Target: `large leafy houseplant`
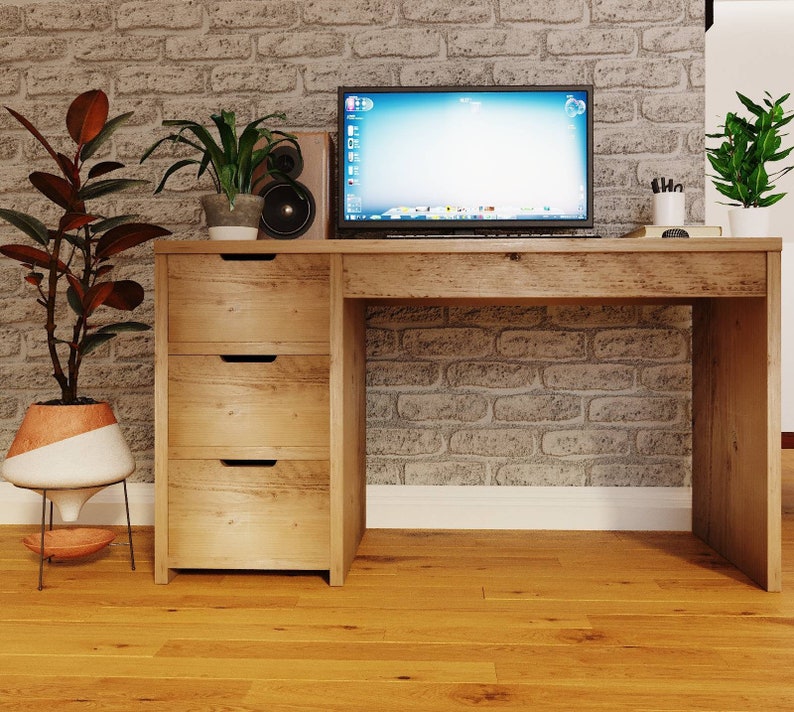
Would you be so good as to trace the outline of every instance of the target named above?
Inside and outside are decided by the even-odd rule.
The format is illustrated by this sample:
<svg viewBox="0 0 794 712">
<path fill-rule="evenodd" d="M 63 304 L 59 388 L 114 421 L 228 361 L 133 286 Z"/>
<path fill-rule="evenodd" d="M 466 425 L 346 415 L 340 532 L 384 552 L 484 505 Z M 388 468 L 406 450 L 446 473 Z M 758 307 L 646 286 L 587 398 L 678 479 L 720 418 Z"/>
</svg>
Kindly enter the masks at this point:
<svg viewBox="0 0 794 712">
<path fill-rule="evenodd" d="M 233 211 L 238 194 L 255 194 L 262 183 L 270 175 L 289 180 L 288 176 L 273 159 L 273 149 L 286 144 L 292 146 L 300 157 L 300 149 L 295 135 L 263 126 L 264 122 L 274 119 L 285 120 L 287 116 L 278 112 L 258 118 L 246 125 L 242 132 L 238 134 L 235 112 L 222 110 L 220 114 L 211 115 L 217 134 L 217 140 L 208 128 L 194 121 L 176 119 L 163 121 L 163 126 L 178 128 L 178 131 L 160 139 L 147 149 L 140 161 L 148 159 L 158 147 L 165 143 L 185 145 L 199 156 L 179 159 L 167 168 L 162 179 L 155 189 L 155 194 L 162 191 L 170 177 L 176 172 L 188 166 L 197 166 L 197 178 L 208 173 L 218 194 L 225 194 L 230 207 Z"/>
<path fill-rule="evenodd" d="M 790 97 L 788 93 L 776 100 L 766 91 L 762 106 L 736 91 L 741 103 L 753 117 L 748 119 L 731 112 L 727 113 L 721 132 L 707 134 L 707 138 L 719 140 L 716 146 L 706 148 L 707 157 L 715 173 L 711 177 L 716 189 L 731 201 L 728 205 L 746 207 L 768 207 L 782 199 L 787 193 L 769 193 L 775 189 L 773 182 L 792 170 L 793 166 L 788 166 L 770 173 L 767 164 L 783 160 L 794 150 L 794 146 L 783 149 L 781 129 L 794 118 L 794 114 L 784 112 L 783 104 Z"/>
<path fill-rule="evenodd" d="M 7 244 L 0 246 L 0 253 L 20 263 L 26 271 L 25 277 L 44 312 L 44 329 L 54 377 L 60 388 L 60 398 L 51 402 L 69 405 L 91 401 L 78 395 L 79 376 L 84 357 L 122 332 L 147 330 L 151 326 L 135 321 L 121 321 L 99 325 L 93 317 L 100 306 L 123 311 L 133 311 L 144 299 L 144 288 L 133 280 L 109 278 L 114 266 L 108 261 L 122 252 L 152 239 L 171 234 L 165 228 L 137 221 L 134 215 L 107 216 L 88 207 L 88 201 L 144 184 L 148 181 L 107 176 L 125 167 L 121 162 L 105 160 L 87 163 L 119 127 L 131 116 L 131 112 L 108 119 L 109 103 L 106 94 L 99 89 L 80 94 L 70 105 L 66 115 L 66 127 L 73 145 L 71 155 L 57 151 L 27 118 L 6 106 L 7 111 L 35 138 L 54 163 L 55 172 L 34 171 L 28 176 L 32 187 L 60 209 L 60 216 L 51 228 L 36 217 L 12 209 L 0 208 L 0 216 L 30 238 L 35 244 Z"/>
</svg>

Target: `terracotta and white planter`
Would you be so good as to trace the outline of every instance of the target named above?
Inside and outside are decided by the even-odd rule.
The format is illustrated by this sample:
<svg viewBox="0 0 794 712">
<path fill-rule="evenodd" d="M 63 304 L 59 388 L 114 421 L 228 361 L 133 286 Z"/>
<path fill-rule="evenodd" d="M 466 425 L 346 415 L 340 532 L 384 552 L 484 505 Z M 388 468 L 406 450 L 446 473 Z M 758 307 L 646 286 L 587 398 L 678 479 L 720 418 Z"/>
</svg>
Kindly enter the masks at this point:
<svg viewBox="0 0 794 712">
<path fill-rule="evenodd" d="M 201 201 L 204 208 L 210 240 L 257 240 L 264 201 L 263 196 L 248 194 L 237 194 L 234 209 L 230 209 L 227 197 L 223 194 L 209 194 L 201 197 Z"/>
<path fill-rule="evenodd" d="M 88 499 L 106 486 L 123 480 L 135 470 L 135 462 L 110 406 L 106 403 L 74 405 L 52 405 L 34 404 L 29 407 L 0 469 L 0 474 L 13 485 L 38 491 L 46 490 L 48 498 L 56 504 L 63 520 L 70 523 L 76 520 L 83 505 Z"/>
</svg>

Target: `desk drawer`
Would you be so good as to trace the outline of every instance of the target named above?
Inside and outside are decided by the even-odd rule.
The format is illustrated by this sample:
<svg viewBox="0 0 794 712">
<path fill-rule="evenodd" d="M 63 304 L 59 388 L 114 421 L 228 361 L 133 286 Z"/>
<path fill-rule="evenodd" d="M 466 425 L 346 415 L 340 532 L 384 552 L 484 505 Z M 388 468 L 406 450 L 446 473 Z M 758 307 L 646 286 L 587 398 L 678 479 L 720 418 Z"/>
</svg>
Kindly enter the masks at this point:
<svg viewBox="0 0 794 712">
<path fill-rule="evenodd" d="M 243 342 L 313 344 L 326 346 L 320 353 L 328 353 L 329 329 L 329 285 L 330 263 L 327 255 L 236 255 L 229 259 L 217 254 L 169 255 L 168 260 L 168 308 L 169 342 Z"/>
<path fill-rule="evenodd" d="M 169 565 L 176 568 L 315 569 L 329 569 L 329 467 L 327 461 L 277 461 L 272 463 L 226 462 L 215 460 L 170 460 L 169 465 L 168 506 L 168 551 Z"/>
<path fill-rule="evenodd" d="M 280 355 L 271 360 L 249 360 L 258 357 L 191 356 L 171 356 L 168 369 L 169 416 L 168 420 L 169 444 L 171 448 L 209 447 L 230 448 L 236 447 L 329 448 L 329 357 L 320 355 Z"/>
</svg>

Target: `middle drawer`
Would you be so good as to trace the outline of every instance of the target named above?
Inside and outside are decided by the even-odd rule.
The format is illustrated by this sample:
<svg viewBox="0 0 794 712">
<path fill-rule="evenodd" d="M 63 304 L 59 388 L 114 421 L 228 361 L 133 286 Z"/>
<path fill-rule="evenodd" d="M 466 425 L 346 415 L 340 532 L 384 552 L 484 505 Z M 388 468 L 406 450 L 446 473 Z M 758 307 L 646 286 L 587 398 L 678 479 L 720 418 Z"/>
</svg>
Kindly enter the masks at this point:
<svg viewBox="0 0 794 712">
<path fill-rule="evenodd" d="M 169 408 L 168 439 L 170 448 L 234 448 L 313 448 L 327 451 L 329 444 L 329 357 L 322 355 L 282 355 L 258 358 L 209 355 L 180 355 L 169 358 L 168 377 Z"/>
</svg>

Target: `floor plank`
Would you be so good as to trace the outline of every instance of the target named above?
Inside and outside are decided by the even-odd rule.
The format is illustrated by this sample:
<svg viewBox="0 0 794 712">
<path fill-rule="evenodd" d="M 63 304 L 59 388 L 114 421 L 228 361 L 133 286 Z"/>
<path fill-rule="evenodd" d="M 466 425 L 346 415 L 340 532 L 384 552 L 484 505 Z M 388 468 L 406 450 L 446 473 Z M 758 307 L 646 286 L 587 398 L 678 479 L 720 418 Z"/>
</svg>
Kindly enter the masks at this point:
<svg viewBox="0 0 794 712">
<path fill-rule="evenodd" d="M 678 532 L 529 532 L 367 531 L 345 587 L 331 588 L 324 573 L 182 572 L 166 587 L 153 584 L 153 530 L 135 529 L 137 571 L 130 571 L 126 548 L 113 547 L 87 559 L 46 565 L 44 591 L 36 591 L 37 558 L 19 543 L 31 527 L 0 526 L 0 711 L 57 710 L 249 712 L 462 712 L 477 708 L 514 711 L 748 712 L 794 709 L 794 535 L 794 451 L 784 451 L 783 593 L 765 593 L 691 534 Z"/>
</svg>

